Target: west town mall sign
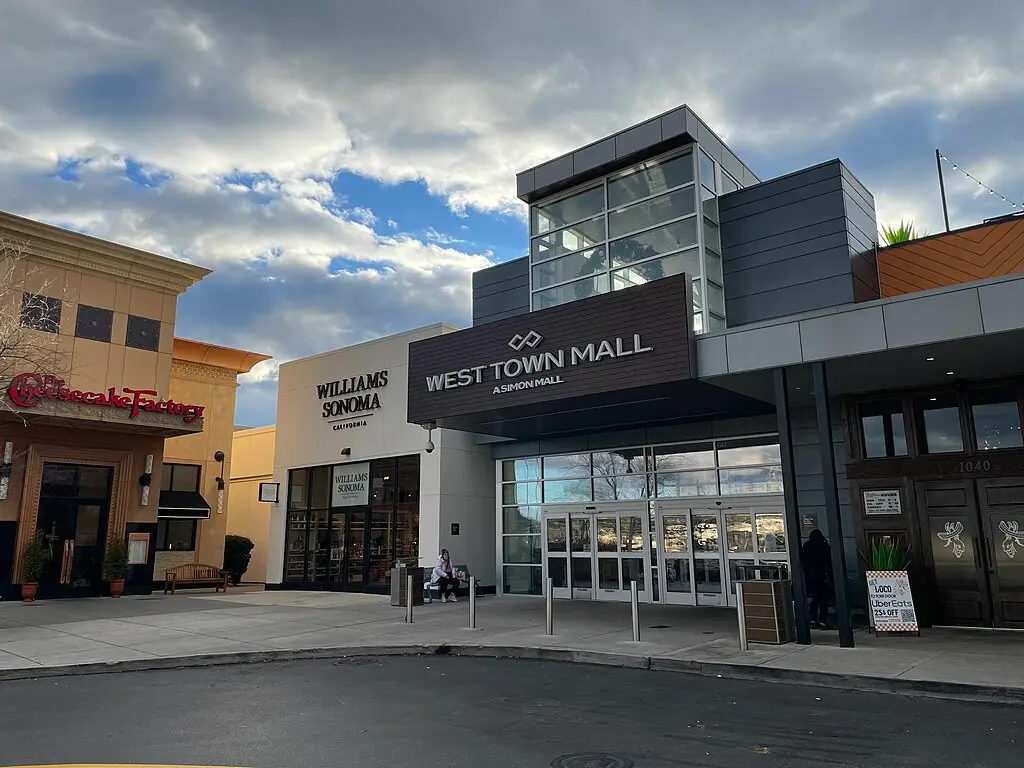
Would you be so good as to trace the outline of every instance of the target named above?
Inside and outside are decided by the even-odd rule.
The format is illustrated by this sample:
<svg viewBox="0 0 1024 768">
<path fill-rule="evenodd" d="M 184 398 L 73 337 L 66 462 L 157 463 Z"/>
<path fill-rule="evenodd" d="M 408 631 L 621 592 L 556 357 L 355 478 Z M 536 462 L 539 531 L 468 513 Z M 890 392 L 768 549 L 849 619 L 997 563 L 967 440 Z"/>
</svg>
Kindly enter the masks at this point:
<svg viewBox="0 0 1024 768">
<path fill-rule="evenodd" d="M 493 420 L 509 421 L 546 412 L 567 414 L 578 408 L 594 408 L 595 399 L 614 400 L 616 392 L 663 385 L 692 378 L 692 303 L 689 280 L 682 275 L 635 287 L 414 342 L 409 351 L 408 420 L 412 423 L 448 422 L 456 428 L 473 429 L 475 413 L 480 416 L 479 425 L 493 428 Z"/>
</svg>

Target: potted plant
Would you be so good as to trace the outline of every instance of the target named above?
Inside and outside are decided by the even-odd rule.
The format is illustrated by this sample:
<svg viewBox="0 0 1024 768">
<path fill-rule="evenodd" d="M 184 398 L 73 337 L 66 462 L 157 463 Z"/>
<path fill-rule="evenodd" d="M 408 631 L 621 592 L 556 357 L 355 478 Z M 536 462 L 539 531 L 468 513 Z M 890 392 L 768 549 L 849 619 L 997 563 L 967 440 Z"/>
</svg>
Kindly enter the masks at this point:
<svg viewBox="0 0 1024 768">
<path fill-rule="evenodd" d="M 248 537 L 230 534 L 225 537 L 224 568 L 228 575 L 232 585 L 238 586 L 249 565 L 254 544 Z"/>
<path fill-rule="evenodd" d="M 38 588 L 38 583 L 46 567 L 48 556 L 47 550 L 43 545 L 41 536 L 37 534 L 28 543 L 23 550 L 21 568 L 22 576 L 21 593 L 22 601 L 31 602 L 35 600 Z"/>
<path fill-rule="evenodd" d="M 109 543 L 103 560 L 103 579 L 109 582 L 111 597 L 119 597 L 123 594 L 128 564 L 128 553 L 124 542 L 119 539 Z"/>
</svg>

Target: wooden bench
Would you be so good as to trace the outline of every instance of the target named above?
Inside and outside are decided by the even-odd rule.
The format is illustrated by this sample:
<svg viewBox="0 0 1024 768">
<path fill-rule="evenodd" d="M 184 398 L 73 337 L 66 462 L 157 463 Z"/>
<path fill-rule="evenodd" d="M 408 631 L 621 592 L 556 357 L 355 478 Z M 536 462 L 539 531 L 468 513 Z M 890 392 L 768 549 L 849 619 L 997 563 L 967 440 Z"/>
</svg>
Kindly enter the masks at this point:
<svg viewBox="0 0 1024 768">
<path fill-rule="evenodd" d="M 202 564 L 190 563 L 169 568 L 165 571 L 164 594 L 174 594 L 176 586 L 186 584 L 213 584 L 215 588 L 215 593 L 221 590 L 227 591 L 227 572 L 217 566 Z"/>
</svg>

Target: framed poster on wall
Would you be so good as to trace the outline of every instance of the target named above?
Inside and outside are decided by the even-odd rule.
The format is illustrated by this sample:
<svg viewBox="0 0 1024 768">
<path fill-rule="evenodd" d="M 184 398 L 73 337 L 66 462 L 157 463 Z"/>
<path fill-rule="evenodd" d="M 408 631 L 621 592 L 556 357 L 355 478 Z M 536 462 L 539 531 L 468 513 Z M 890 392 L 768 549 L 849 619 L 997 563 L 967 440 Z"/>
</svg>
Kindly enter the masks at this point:
<svg viewBox="0 0 1024 768">
<path fill-rule="evenodd" d="M 280 483 L 260 482 L 258 488 L 258 498 L 259 502 L 268 503 L 279 503 L 279 495 Z"/>
<path fill-rule="evenodd" d="M 901 490 L 897 489 L 878 489 L 876 490 L 863 490 L 862 495 L 864 516 L 897 516 L 902 514 Z"/>
<path fill-rule="evenodd" d="M 148 565 L 149 553 L 150 533 L 128 533 L 128 565 Z"/>
</svg>

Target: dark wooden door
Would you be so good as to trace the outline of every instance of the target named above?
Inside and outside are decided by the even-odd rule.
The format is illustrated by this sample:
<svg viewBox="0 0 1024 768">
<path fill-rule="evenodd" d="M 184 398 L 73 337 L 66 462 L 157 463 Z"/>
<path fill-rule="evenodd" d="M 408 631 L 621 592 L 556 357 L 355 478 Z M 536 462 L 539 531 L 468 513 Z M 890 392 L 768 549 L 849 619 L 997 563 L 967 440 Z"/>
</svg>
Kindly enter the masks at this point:
<svg viewBox="0 0 1024 768">
<path fill-rule="evenodd" d="M 943 481 L 916 483 L 923 552 L 934 589 L 932 597 L 934 624 L 992 627 L 992 615 L 983 538 L 979 529 L 979 512 L 973 480 L 947 482 Z"/>
<path fill-rule="evenodd" d="M 982 529 L 985 542 L 985 554 L 991 595 L 993 624 L 997 627 L 1024 628 L 1024 478 L 978 481 L 978 496 L 980 504 Z"/>
</svg>

